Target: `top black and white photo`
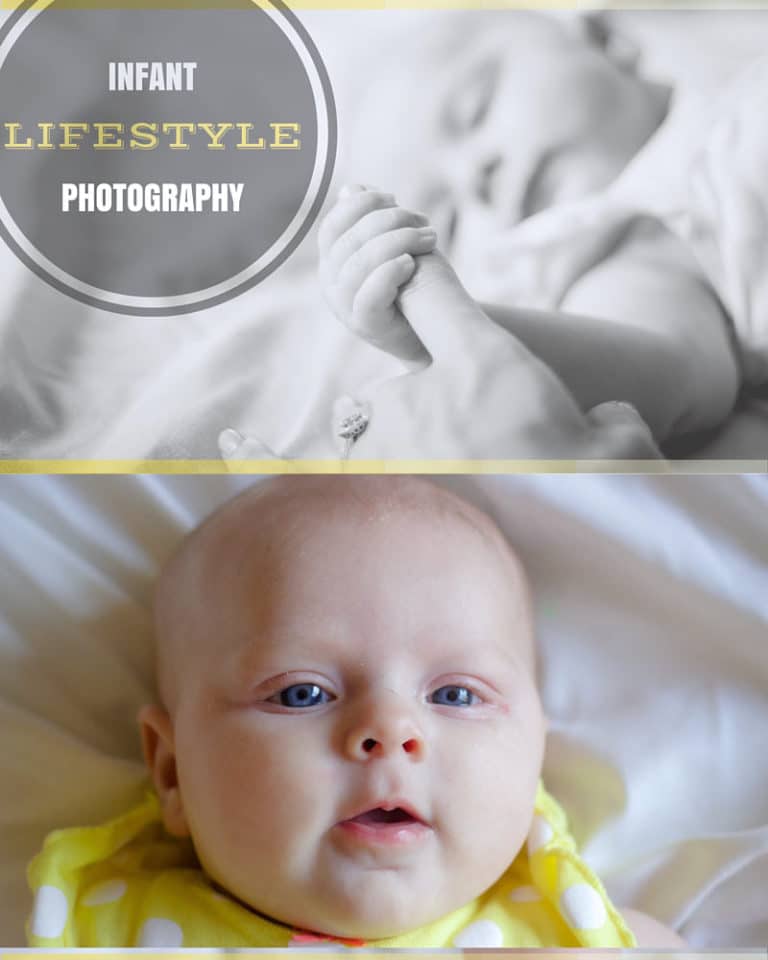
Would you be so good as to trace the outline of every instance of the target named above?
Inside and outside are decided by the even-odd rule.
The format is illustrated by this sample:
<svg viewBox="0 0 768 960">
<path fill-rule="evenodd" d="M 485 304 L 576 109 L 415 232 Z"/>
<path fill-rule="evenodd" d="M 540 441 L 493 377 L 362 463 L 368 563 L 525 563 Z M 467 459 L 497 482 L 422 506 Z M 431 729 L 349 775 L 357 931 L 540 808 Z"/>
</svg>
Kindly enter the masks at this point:
<svg viewBox="0 0 768 960">
<path fill-rule="evenodd" d="M 289 460 L 440 461 L 678 461 L 766 466 L 768 436 L 768 125 L 762 101 L 768 80 L 768 13 L 760 10 L 607 10 L 586 12 L 471 8 L 464 9 L 296 11 L 327 69 L 339 128 L 334 175 L 305 235 L 264 280 L 201 308 L 140 317 L 79 301 L 32 272 L 5 244 L 0 249 L 6 291 L 1 312 L 0 455 L 7 460 Z M 162 298 L 248 273 L 249 253 L 212 225 L 210 212 L 189 214 L 189 240 L 176 254 L 150 233 L 135 262 L 111 261 L 110 233 L 90 211 L 93 247 L 82 258 L 111 278 L 146 278 L 146 291 Z M 300 123 L 273 130 L 275 149 L 299 142 Z M 100 155 L 101 176 L 128 180 L 128 168 Z M 69 39 L 88 58 L 88 37 Z M 195 88 L 165 94 L 195 100 Z"/>
</svg>

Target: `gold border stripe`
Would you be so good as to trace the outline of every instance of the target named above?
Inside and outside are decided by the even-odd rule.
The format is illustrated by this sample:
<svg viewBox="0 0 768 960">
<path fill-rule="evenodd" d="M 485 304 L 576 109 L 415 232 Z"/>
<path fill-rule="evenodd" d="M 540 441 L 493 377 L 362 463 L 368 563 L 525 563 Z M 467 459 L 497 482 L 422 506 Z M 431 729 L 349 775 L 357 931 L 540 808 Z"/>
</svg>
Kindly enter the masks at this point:
<svg viewBox="0 0 768 960">
<path fill-rule="evenodd" d="M 224 474 L 459 474 L 480 475 L 484 474 L 579 473 L 635 474 L 768 474 L 768 460 L 696 460 L 674 461 L 640 460 L 419 460 L 237 460 L 226 462 L 218 459 L 180 460 L 0 460 L 0 474 L 10 475 L 33 474 L 147 474 L 209 475 Z"/>
</svg>

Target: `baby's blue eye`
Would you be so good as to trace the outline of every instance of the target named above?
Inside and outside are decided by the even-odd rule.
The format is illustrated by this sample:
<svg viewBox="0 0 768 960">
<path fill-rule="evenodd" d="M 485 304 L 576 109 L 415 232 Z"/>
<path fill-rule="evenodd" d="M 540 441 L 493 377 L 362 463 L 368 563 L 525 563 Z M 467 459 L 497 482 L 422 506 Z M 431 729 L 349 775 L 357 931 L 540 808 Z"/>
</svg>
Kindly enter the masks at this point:
<svg viewBox="0 0 768 960">
<path fill-rule="evenodd" d="M 296 708 L 309 707 L 328 702 L 334 698 L 318 685 L 311 683 L 301 683 L 289 686 L 279 692 L 276 697 L 281 705 Z"/>
<path fill-rule="evenodd" d="M 472 705 L 478 702 L 478 697 L 472 691 L 465 687 L 456 685 L 446 685 L 435 690 L 430 697 L 430 702 L 436 703 L 442 705 L 463 707 Z"/>
</svg>

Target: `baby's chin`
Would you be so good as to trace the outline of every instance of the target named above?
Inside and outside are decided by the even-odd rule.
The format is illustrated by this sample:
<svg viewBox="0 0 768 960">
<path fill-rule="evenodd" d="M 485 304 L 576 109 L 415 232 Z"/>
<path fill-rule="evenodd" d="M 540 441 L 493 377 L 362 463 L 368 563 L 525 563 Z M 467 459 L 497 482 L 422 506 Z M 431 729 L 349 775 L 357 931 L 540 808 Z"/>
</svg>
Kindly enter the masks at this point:
<svg viewBox="0 0 768 960">
<path fill-rule="evenodd" d="M 408 934 L 437 921 L 468 901 L 436 909 L 433 902 L 420 904 L 405 889 L 400 903 L 383 903 L 378 899 L 369 895 L 352 909 L 338 909 L 332 920 L 326 914 L 315 923 L 306 915 L 306 922 L 292 923 L 296 927 L 318 935 L 347 940 L 377 941 L 390 939 Z"/>
<path fill-rule="evenodd" d="M 410 877 L 397 868 L 388 870 L 378 869 L 366 871 L 349 890 L 332 892 L 325 886 L 320 900 L 313 902 L 309 893 L 295 897 L 292 906 L 302 905 L 300 911 L 280 919 L 288 925 L 317 935 L 349 940 L 380 941 L 402 936 L 433 924 L 478 898 L 497 881 L 506 869 L 507 864 L 498 876 L 483 875 L 468 876 L 468 871 L 453 868 L 431 876 Z"/>
</svg>

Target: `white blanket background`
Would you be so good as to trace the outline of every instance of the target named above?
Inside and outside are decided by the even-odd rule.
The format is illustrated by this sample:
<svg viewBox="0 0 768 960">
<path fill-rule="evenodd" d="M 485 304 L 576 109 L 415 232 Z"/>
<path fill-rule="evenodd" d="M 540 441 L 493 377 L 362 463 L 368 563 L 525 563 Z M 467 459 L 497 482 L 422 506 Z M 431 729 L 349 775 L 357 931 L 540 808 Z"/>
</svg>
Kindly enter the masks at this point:
<svg viewBox="0 0 768 960">
<path fill-rule="evenodd" d="M 541 650 L 543 695 L 551 723 L 545 770 L 546 783 L 563 803 L 588 859 L 619 903 L 636 906 L 677 927 L 694 947 L 763 947 L 768 940 L 768 738 L 768 480 L 764 477 L 542 477 L 458 478 L 444 481 L 491 511 L 521 553 L 533 580 Z M 138 795 L 143 774 L 134 716 L 153 691 L 149 601 L 157 570 L 186 530 L 251 480 L 231 477 L 40 477 L 0 479 L 0 946 L 22 946 L 24 918 L 31 906 L 23 869 L 51 828 L 95 822 L 118 813 Z"/>
</svg>

